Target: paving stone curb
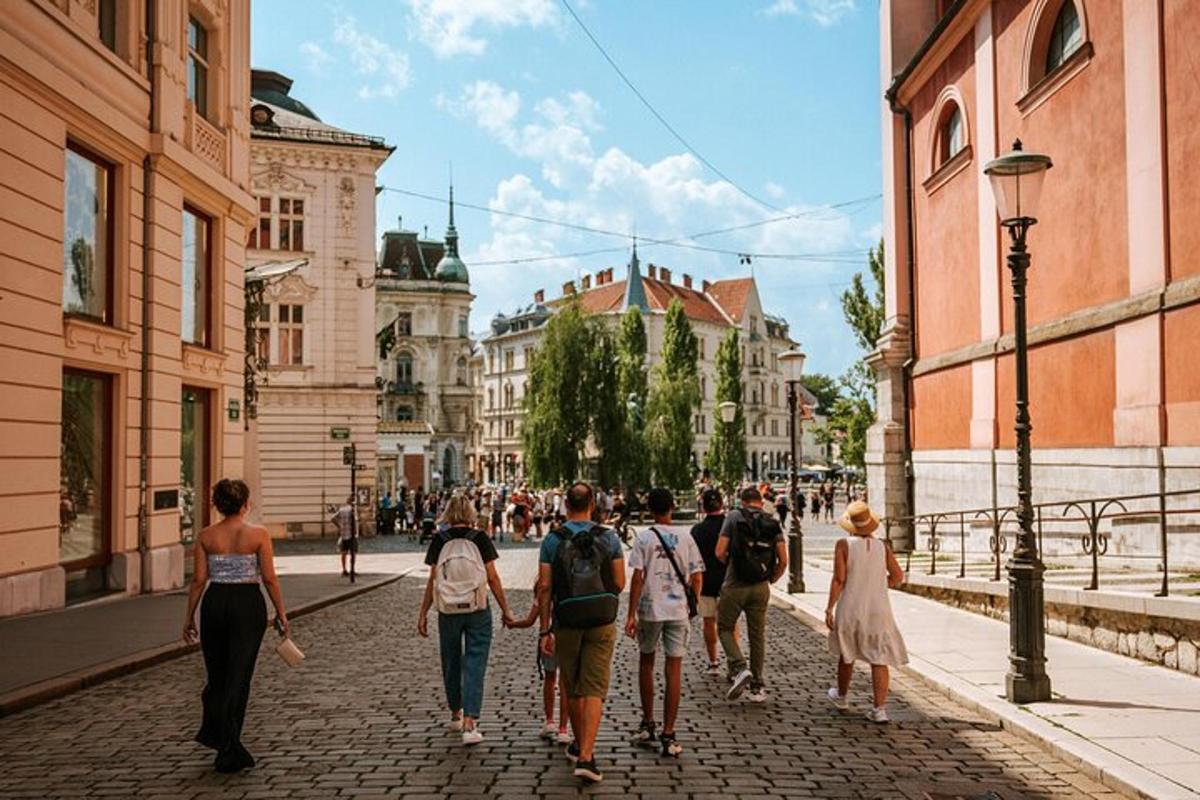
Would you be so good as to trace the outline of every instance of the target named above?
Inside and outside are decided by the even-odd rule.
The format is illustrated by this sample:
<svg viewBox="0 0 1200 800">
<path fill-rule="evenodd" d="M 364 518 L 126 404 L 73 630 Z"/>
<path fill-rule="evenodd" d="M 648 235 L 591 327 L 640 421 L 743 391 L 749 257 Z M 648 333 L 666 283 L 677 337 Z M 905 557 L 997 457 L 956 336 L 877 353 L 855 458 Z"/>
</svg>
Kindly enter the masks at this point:
<svg viewBox="0 0 1200 800">
<path fill-rule="evenodd" d="M 1200 800 L 1200 795 L 1124 759 L 1083 737 L 990 694 L 919 657 L 913 657 L 909 664 L 900 668 L 904 673 L 917 679 L 991 722 L 1041 747 L 1105 786 L 1128 797 L 1149 800 Z M 819 619 L 783 590 L 773 587 L 772 592 L 776 601 L 788 607 L 799 621 L 818 632 L 828 633 L 823 620 Z"/>
<path fill-rule="evenodd" d="M 188 644 L 178 641 L 145 650 L 22 687 L 0 695 L 0 719 L 97 684 L 177 658 L 199 651 L 199 644 Z M 388 585 L 403 578 L 418 568 L 414 567 L 371 583 L 352 587 L 343 592 L 329 596 L 289 609 L 289 619 L 295 619 Z"/>
</svg>

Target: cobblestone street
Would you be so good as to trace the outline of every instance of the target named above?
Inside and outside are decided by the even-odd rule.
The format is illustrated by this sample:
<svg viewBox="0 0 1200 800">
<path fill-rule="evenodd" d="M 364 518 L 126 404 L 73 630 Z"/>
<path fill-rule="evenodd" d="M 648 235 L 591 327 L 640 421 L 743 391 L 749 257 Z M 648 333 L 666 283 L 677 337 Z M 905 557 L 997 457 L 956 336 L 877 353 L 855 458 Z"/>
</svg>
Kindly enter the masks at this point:
<svg viewBox="0 0 1200 800">
<path fill-rule="evenodd" d="M 197 654 L 131 675 L 0 721 L 0 798 L 84 797 L 232 798 L 403 796 L 521 797 L 586 793 L 639 796 L 873 798 L 977 797 L 1116 797 L 1083 775 L 901 674 L 894 677 L 893 725 L 878 728 L 864 721 L 866 678 L 856 676 L 855 712 L 842 717 L 823 698 L 831 669 L 822 638 L 778 608 L 771 612 L 768 704 L 725 703 L 716 681 L 701 674 L 702 657 L 695 648 L 687 666 L 679 736 L 687 750 L 678 762 L 637 750 L 623 740 L 637 720 L 635 646 L 624 638 L 617 650 L 614 685 L 597 753 L 606 776 L 603 784 L 581 791 L 559 750 L 538 740 L 540 701 L 532 632 L 496 632 L 481 728 L 488 740 L 469 751 L 444 732 L 436 639 L 418 639 L 413 620 L 423 582 L 411 577 L 297 621 L 294 635 L 310 657 L 301 670 L 288 670 L 266 647 L 261 655 L 244 738 L 259 767 L 231 778 L 211 772 L 211 755 L 190 740 L 198 723 L 203 664 Z M 533 595 L 522 588 L 533 574 L 533 551 L 509 556 L 504 573 L 517 614 L 527 609 Z"/>
</svg>

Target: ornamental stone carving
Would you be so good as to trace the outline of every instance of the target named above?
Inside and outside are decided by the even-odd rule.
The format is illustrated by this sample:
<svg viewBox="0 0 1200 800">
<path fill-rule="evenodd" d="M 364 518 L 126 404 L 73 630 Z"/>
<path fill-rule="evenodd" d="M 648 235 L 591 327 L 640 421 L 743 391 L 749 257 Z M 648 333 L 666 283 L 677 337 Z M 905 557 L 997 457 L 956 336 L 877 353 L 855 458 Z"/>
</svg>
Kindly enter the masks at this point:
<svg viewBox="0 0 1200 800">
<path fill-rule="evenodd" d="M 342 177 L 338 186 L 338 197 L 337 201 L 339 218 L 339 228 L 341 232 L 348 235 L 354 232 L 354 220 L 356 205 L 356 193 L 354 181 L 349 177 Z"/>
</svg>

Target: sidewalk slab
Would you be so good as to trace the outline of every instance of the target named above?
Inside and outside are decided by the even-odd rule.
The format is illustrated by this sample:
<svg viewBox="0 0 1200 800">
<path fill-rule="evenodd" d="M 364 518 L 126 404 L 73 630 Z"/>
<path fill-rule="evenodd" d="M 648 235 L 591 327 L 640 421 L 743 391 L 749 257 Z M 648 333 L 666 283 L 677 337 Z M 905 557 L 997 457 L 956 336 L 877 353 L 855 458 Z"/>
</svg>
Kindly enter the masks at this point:
<svg viewBox="0 0 1200 800">
<path fill-rule="evenodd" d="M 186 645 L 180 637 L 187 600 L 186 589 L 169 593 L 114 597 L 62 609 L 0 620 L 0 717 L 94 684 L 198 650 L 198 645 Z M 390 583 L 405 574 L 361 574 L 353 585 L 338 573 L 280 575 L 280 582 L 289 617 L 293 619 Z"/>
<path fill-rule="evenodd" d="M 1056 637 L 1046 637 L 1047 663 L 1055 700 L 1018 707 L 1004 698 L 1009 636 L 1007 623 L 894 590 L 890 601 L 910 654 L 909 672 L 1000 725 L 1038 743 L 1112 789 L 1135 797 L 1200 800 L 1200 679 L 1185 674 Z M 784 590 L 786 578 L 774 588 L 776 597 L 793 608 L 810 627 L 825 632 L 823 620 L 831 573 L 806 562 L 807 594 L 791 595 Z"/>
</svg>

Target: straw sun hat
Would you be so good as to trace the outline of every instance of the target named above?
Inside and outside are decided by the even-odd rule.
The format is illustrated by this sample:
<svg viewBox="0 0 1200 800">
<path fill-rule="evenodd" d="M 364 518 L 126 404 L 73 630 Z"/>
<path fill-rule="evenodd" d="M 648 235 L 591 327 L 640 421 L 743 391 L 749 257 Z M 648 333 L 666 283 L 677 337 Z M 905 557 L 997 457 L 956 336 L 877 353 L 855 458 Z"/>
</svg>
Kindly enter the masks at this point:
<svg viewBox="0 0 1200 800">
<path fill-rule="evenodd" d="M 849 533 L 857 535 L 868 535 L 878 528 L 880 522 L 866 503 L 861 501 L 855 501 L 848 505 L 838 524 L 841 528 Z"/>
</svg>

